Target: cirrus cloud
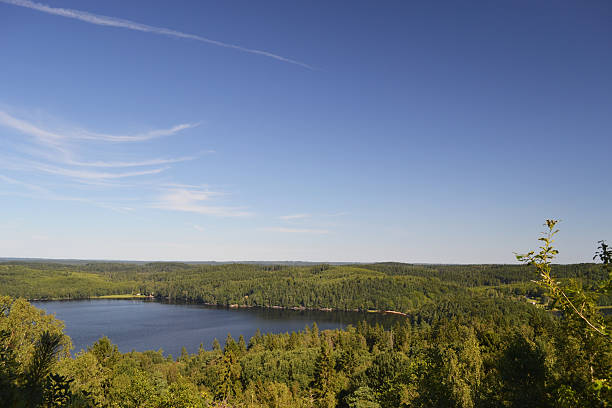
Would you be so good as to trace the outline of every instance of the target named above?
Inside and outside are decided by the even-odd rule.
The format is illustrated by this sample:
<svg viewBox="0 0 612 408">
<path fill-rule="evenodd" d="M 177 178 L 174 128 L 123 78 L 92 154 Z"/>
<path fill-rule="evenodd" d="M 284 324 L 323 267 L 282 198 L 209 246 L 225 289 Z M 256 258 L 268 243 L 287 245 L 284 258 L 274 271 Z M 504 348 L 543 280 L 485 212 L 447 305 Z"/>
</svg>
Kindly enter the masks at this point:
<svg viewBox="0 0 612 408">
<path fill-rule="evenodd" d="M 275 227 L 268 227 L 266 228 L 262 228 L 262 230 L 266 231 L 284 233 L 295 233 L 316 234 L 327 234 L 331 231 L 324 229 L 309 229 L 297 228 Z"/>
<path fill-rule="evenodd" d="M 188 212 L 206 215 L 225 217 L 243 217 L 253 215 L 241 207 L 210 205 L 206 203 L 210 201 L 214 198 L 225 194 L 203 190 L 180 188 L 165 190 L 151 206 L 153 208 L 175 211 Z"/>
</svg>

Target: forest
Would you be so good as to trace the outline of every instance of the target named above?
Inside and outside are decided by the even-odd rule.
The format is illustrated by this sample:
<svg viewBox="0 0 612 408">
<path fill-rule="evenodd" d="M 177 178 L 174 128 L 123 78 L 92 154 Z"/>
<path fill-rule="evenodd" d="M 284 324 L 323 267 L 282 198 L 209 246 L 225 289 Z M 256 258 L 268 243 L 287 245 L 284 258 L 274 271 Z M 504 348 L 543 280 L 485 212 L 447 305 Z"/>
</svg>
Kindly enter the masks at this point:
<svg viewBox="0 0 612 408">
<path fill-rule="evenodd" d="M 612 251 L 601 241 L 592 264 L 554 265 L 554 221 L 540 248 L 518 257 L 524 265 L 413 265 L 394 263 L 362 265 L 192 265 L 176 263 L 125 264 L 97 263 L 75 265 L 11 262 L 0 265 L 0 402 L 9 407 L 347 407 L 354 408 L 401 407 L 612 407 L 612 349 L 610 339 L 610 317 L 600 313 L 609 302 Z M 138 293 L 173 300 L 211 303 L 229 306 L 393 310 L 406 313 L 405 319 L 389 328 L 363 323 L 340 330 L 319 330 L 316 324 L 300 332 L 265 334 L 258 332 L 251 339 L 229 337 L 191 355 L 184 350 L 179 357 L 165 356 L 162 350 L 123 353 L 105 336 L 76 355 L 71 355 L 71 340 L 63 331 L 63 323 L 29 304 L 26 299 L 77 298 Z"/>
<path fill-rule="evenodd" d="M 82 299 L 105 295 L 142 294 L 165 300 L 195 302 L 227 306 L 306 308 L 330 308 L 340 310 L 392 310 L 408 313 L 428 304 L 434 304 L 449 298 L 477 295 L 510 297 L 542 301 L 543 289 L 533 283 L 534 273 L 527 265 L 417 265 L 394 263 L 299 266 L 240 264 L 210 265 L 195 265 L 176 263 L 149 263 L 144 265 L 112 263 L 92 263 L 81 265 L 70 265 L 50 263 L 0 262 L 0 294 L 29 299 Z M 577 279 L 589 290 L 606 278 L 606 272 L 599 264 L 575 264 L 571 265 L 552 265 L 553 274 L 562 279 Z M 600 294 L 597 301 L 600 306 L 612 306 L 610 294 Z"/>
</svg>

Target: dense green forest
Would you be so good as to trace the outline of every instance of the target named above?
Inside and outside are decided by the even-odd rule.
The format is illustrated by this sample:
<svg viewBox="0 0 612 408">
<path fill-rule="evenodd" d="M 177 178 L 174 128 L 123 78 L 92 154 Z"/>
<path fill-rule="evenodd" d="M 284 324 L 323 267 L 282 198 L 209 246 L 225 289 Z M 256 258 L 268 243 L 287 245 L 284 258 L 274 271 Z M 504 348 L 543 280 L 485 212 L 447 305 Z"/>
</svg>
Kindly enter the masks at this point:
<svg viewBox="0 0 612 408">
<path fill-rule="evenodd" d="M 461 297 L 482 294 L 530 298 L 541 301 L 544 290 L 533 282 L 534 272 L 526 265 L 415 265 L 395 263 L 383 263 L 363 265 L 337 265 L 295 266 L 240 264 L 212 265 L 193 265 L 177 263 L 122 264 L 118 263 L 93 263 L 81 265 L 65 265 L 49 263 L 0 262 L 0 294 L 31 299 L 46 299 L 55 298 L 76 299 L 115 294 L 153 294 L 156 298 L 224 305 L 300 308 L 329 308 L 343 310 L 393 310 L 407 313 L 429 304 L 434 304 L 451 297 Z M 553 274 L 562 279 L 576 278 L 587 288 L 592 288 L 608 276 L 601 264 L 577 264 L 573 265 L 553 265 Z M 599 305 L 612 305 L 610 294 L 601 294 L 598 299 Z"/>
<path fill-rule="evenodd" d="M 610 339 L 610 316 L 604 318 L 598 305 L 610 305 L 612 250 L 602 241 L 596 256 L 599 264 L 551 265 L 556 252 L 552 246 L 555 221 L 548 221 L 551 233 L 541 239 L 540 251 L 518 256 L 526 265 L 412 265 L 393 263 L 362 265 L 192 265 L 176 263 L 127 264 L 97 263 L 75 265 L 11 262 L 0 265 L 0 337 L 0 402 L 6 407 L 127 407 L 160 408 L 249 407 L 341 407 L 345 408 L 424 407 L 500 408 L 505 407 L 612 407 L 612 343 Z M 363 323 L 340 330 L 321 331 L 314 325 L 300 332 L 276 334 L 257 333 L 250 339 L 228 337 L 209 350 L 201 346 L 196 354 L 183 353 L 176 359 L 159 351 L 120 353 L 107 337 L 71 357 L 71 339 L 63 333 L 63 323 L 30 305 L 24 298 L 82 298 L 112 294 L 137 293 L 168 299 L 239 306 L 396 310 L 407 314 L 390 329 Z"/>
<path fill-rule="evenodd" d="M 581 347 L 583 339 L 569 335 L 562 322 L 542 308 L 504 298 L 458 296 L 456 301 L 427 306 L 391 329 L 362 324 L 342 330 L 320 331 L 314 326 L 298 333 L 257 334 L 248 341 L 228 337 L 223 345 L 215 344 L 212 350 L 201 349 L 195 354 L 184 353 L 176 359 L 165 357 L 161 351 L 120 353 L 108 338 L 103 338 L 72 358 L 65 358 L 71 340 L 62 333 L 62 323 L 31 306 L 24 300 L 0 297 L 0 398 L 5 406 L 140 407 L 510 407 L 609 407 L 610 390 L 593 382 L 593 378 L 605 378 L 610 367 L 610 344 L 604 338 L 590 338 L 588 352 Z M 45 358 L 45 347 L 54 334 L 58 347 L 46 347 L 49 357 Z M 48 361 L 41 369 L 36 366 L 41 361 Z"/>
</svg>

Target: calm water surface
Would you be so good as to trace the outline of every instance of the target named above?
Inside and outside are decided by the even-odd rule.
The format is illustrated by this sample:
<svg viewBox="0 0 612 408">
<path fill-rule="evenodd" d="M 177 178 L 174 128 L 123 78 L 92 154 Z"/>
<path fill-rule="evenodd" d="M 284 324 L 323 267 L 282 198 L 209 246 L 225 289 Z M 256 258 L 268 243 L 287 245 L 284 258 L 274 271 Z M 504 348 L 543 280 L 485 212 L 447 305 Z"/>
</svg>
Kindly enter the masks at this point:
<svg viewBox="0 0 612 408">
<path fill-rule="evenodd" d="M 369 313 L 345 312 L 298 311 L 265 309 L 228 309 L 189 304 L 172 304 L 140 300 L 101 300 L 64 301 L 49 301 L 31 302 L 35 306 L 55 315 L 66 323 L 65 331 L 72 339 L 74 347 L 73 354 L 91 345 L 101 337 L 106 336 L 124 352 L 162 349 L 164 353 L 178 356 L 183 345 L 191 353 L 195 353 L 201 343 L 209 350 L 215 337 L 223 344 L 228 332 L 237 340 L 241 334 L 248 341 L 258 328 L 263 332 L 279 333 L 303 330 L 305 326 L 316 322 L 321 330 L 340 328 L 366 320 L 371 323 L 377 322 L 387 326 L 396 321 L 397 317 Z"/>
</svg>

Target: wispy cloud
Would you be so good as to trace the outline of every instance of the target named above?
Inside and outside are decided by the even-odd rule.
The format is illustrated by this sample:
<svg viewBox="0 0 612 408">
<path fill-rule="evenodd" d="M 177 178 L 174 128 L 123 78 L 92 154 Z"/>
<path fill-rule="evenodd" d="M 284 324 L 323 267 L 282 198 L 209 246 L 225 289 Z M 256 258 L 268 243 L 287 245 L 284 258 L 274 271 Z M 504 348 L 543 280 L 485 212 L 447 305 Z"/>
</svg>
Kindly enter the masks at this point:
<svg viewBox="0 0 612 408">
<path fill-rule="evenodd" d="M 222 193 L 200 190 L 181 188 L 166 190 L 150 207 L 166 210 L 188 212 L 206 215 L 226 217 L 242 217 L 251 215 L 251 213 L 239 207 L 218 206 L 207 204 L 210 200 L 224 194 Z"/>
<path fill-rule="evenodd" d="M 128 167 L 139 167 L 159 165 L 175 163 L 193 160 L 196 158 L 194 157 L 179 157 L 181 158 L 163 159 L 154 159 L 141 161 L 125 162 L 109 162 L 101 161 L 85 162 L 72 160 L 68 160 L 64 163 L 76 166 L 87 167 L 109 168 Z"/>
<path fill-rule="evenodd" d="M 304 229 L 296 228 L 276 227 L 266 227 L 268 228 L 263 228 L 263 230 L 272 232 L 289 233 L 295 233 L 316 234 L 327 234 L 331 231 L 323 229 Z"/>
<path fill-rule="evenodd" d="M 100 15 L 78 10 L 52 7 L 47 5 L 26 0 L 0 0 L 1 2 L 31 9 L 46 13 L 74 19 L 97 25 L 124 28 L 144 32 L 173 37 L 193 40 L 240 51 L 267 57 L 313 70 L 314 68 L 308 64 L 266 51 L 244 47 L 237 45 L 222 42 L 197 35 L 185 33 L 171 29 L 147 25 L 127 20 L 113 17 Z"/>
<path fill-rule="evenodd" d="M 294 214 L 279 216 L 278 218 L 284 221 L 290 221 L 303 220 L 303 219 L 316 217 L 317 218 L 331 218 L 343 216 L 348 215 L 348 212 L 336 212 L 338 213 L 318 214 L 312 214 L 304 213 Z"/>
<path fill-rule="evenodd" d="M 84 144 L 88 141 L 119 142 L 140 142 L 159 137 L 172 135 L 185 129 L 197 126 L 197 124 L 188 124 L 178 125 L 168 129 L 155 130 L 130 136 L 98 133 L 81 129 L 71 128 L 61 131 L 48 128 L 14 116 L 0 109 L 0 125 L 32 137 L 31 142 L 26 139 L 22 140 L 20 145 L 14 147 L 14 149 L 32 157 L 32 160 L 21 160 L 16 161 L 9 158 L 1 160 L 3 168 L 21 171 L 36 171 L 78 179 L 79 181 L 90 180 L 107 180 L 156 174 L 168 169 L 169 164 L 194 160 L 196 156 L 188 156 L 173 158 L 157 158 L 126 161 L 102 160 L 78 160 L 73 153 L 74 140 Z M 84 167 L 110 169 L 136 167 L 153 167 L 157 168 L 127 172 L 93 171 L 83 170 Z"/>
<path fill-rule="evenodd" d="M 140 158 L 132 160 L 124 160 L 103 156 L 112 155 L 113 150 L 104 150 L 93 142 L 142 142 L 154 138 L 168 136 L 197 125 L 189 124 L 127 136 L 93 132 L 73 127 L 58 129 L 43 122 L 19 118 L 0 109 L 0 126 L 12 130 L 5 139 L 0 140 L 0 168 L 8 171 L 35 174 L 41 182 L 70 192 L 66 194 L 58 194 L 49 189 L 26 183 L 4 175 L 0 175 L 0 182 L 14 187 L 0 189 L 0 196 L 17 196 L 30 198 L 81 202 L 122 212 L 135 210 L 132 206 L 128 207 L 120 204 L 126 200 L 126 193 L 138 191 L 136 208 L 149 207 L 223 217 L 241 217 L 251 214 L 242 207 L 217 205 L 210 200 L 221 197 L 224 193 L 208 191 L 204 185 L 191 185 L 171 182 L 166 178 L 152 177 L 169 169 L 171 164 L 193 160 L 206 153 L 214 153 L 210 150 L 174 158 Z M 72 197 L 72 192 L 80 191 L 75 195 L 80 195 L 84 187 L 88 193 L 95 187 L 99 192 L 122 188 L 121 198 L 105 198 L 101 194 L 99 199 Z M 84 158 L 75 152 L 90 152 Z M 160 193 L 155 200 L 151 194 Z M 130 178 L 129 184 L 123 181 Z M 143 201 L 143 195 L 148 197 Z"/>
<path fill-rule="evenodd" d="M 196 127 L 200 124 L 198 123 L 179 124 L 168 129 L 159 129 L 139 134 L 131 135 L 116 135 L 90 132 L 83 130 L 79 130 L 73 131 L 70 135 L 71 138 L 78 139 L 103 141 L 112 142 L 136 142 L 145 141 L 162 137 L 173 135 L 183 130 L 184 130 Z"/>
<path fill-rule="evenodd" d="M 195 224 L 194 223 L 193 228 L 200 232 L 204 232 L 205 230 L 204 228 L 199 225 Z"/>
<path fill-rule="evenodd" d="M 294 220 L 308 218 L 312 216 L 309 214 L 291 214 L 293 215 L 289 215 L 279 216 L 279 218 L 283 220 L 288 221 Z"/>
<path fill-rule="evenodd" d="M 340 217 L 344 216 L 349 215 L 349 212 L 347 212 L 343 211 L 343 212 L 332 213 L 328 214 L 325 214 L 322 216 L 327 217 Z"/>
<path fill-rule="evenodd" d="M 162 184 L 159 186 L 169 190 L 179 189 L 196 190 L 208 191 L 209 186 L 205 185 L 199 185 L 189 184 L 170 182 L 166 182 Z M 219 195 L 224 193 L 215 192 L 217 193 L 214 193 Z"/>
<path fill-rule="evenodd" d="M 57 175 L 70 177 L 80 179 L 84 179 L 103 180 L 124 178 L 156 174 L 168 169 L 168 167 L 157 168 L 148 170 L 129 172 L 113 173 L 77 170 L 43 164 L 40 163 L 30 162 L 27 167 L 47 173 Z"/>
<path fill-rule="evenodd" d="M 53 145 L 57 145 L 62 140 L 66 138 L 59 134 L 42 129 L 26 121 L 14 117 L 3 111 L 0 111 L 0 125 L 11 128 L 25 134 L 27 134 L 36 138 L 42 142 Z"/>
<path fill-rule="evenodd" d="M 0 111 L 0 125 L 13 129 L 36 138 L 41 142 L 51 145 L 56 146 L 60 145 L 62 141 L 71 140 L 85 140 L 111 142 L 140 142 L 162 137 L 173 135 L 184 130 L 196 127 L 200 123 L 192 123 L 180 124 L 167 129 L 157 129 L 142 133 L 131 135 L 117 135 L 93 132 L 88 130 L 75 128 L 62 131 L 45 129 L 25 120 L 17 118 L 4 111 Z"/>
<path fill-rule="evenodd" d="M 26 144 L 12 145 L 13 150 L 38 159 L 70 166 L 81 167 L 108 168 L 143 167 L 164 165 L 189 161 L 197 159 L 201 155 L 205 153 L 210 153 L 210 151 L 206 151 L 197 155 L 172 158 L 158 158 L 128 161 L 109 161 L 97 160 L 87 161 L 76 159 L 70 149 L 66 147 L 56 146 L 52 150 L 45 146 L 42 146 L 34 144 Z"/>
<path fill-rule="evenodd" d="M 0 175 L 0 181 L 5 183 L 22 187 L 28 192 L 19 192 L 0 190 L 0 195 L 7 196 L 17 196 L 36 199 L 38 200 L 43 199 L 57 201 L 68 201 L 92 204 L 99 207 L 110 209 L 119 212 L 133 211 L 131 207 L 110 204 L 96 200 L 86 198 L 69 196 L 56 193 L 46 188 L 36 185 L 18 180 L 4 175 Z"/>
<path fill-rule="evenodd" d="M 0 181 L 2 181 L 8 184 L 17 185 L 23 187 L 24 187 L 29 190 L 40 193 L 48 193 L 48 190 L 42 187 L 28 183 L 20 181 L 10 177 L 4 175 L 0 175 Z"/>
</svg>

